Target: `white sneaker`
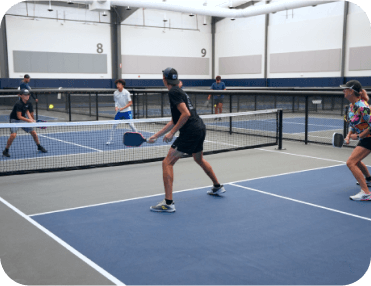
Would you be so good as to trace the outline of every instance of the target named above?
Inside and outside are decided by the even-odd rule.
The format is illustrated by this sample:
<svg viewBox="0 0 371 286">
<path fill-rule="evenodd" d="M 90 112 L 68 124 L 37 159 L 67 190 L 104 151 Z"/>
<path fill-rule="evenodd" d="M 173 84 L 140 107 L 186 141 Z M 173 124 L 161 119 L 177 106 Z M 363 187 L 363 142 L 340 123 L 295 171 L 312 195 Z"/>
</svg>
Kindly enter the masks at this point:
<svg viewBox="0 0 371 286">
<path fill-rule="evenodd" d="M 226 192 L 226 191 L 223 185 L 219 185 L 221 186 L 217 188 L 216 187 L 212 187 L 211 190 L 207 191 L 207 194 L 212 195 L 219 195 L 225 192 Z"/>
<path fill-rule="evenodd" d="M 164 198 L 164 200 L 158 203 L 157 205 L 153 206 L 150 207 L 150 210 L 156 212 L 174 212 L 176 211 L 174 201 L 171 205 L 167 205 L 166 202 L 166 201 Z"/>
<path fill-rule="evenodd" d="M 359 193 L 353 196 L 350 196 L 351 201 L 352 200 L 363 201 L 371 201 L 371 194 L 366 194 L 362 189 Z"/>
</svg>

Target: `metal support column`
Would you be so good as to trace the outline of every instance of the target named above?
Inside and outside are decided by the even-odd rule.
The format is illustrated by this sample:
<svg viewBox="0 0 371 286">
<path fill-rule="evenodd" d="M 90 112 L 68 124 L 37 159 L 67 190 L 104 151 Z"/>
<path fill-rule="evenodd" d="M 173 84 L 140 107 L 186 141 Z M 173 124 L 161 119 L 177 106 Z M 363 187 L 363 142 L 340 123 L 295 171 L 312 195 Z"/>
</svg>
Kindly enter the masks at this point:
<svg viewBox="0 0 371 286">
<path fill-rule="evenodd" d="M 347 30 L 348 15 L 349 9 L 349 3 L 348 1 L 344 1 L 344 9 L 343 28 L 342 48 L 341 63 L 341 83 L 344 84 L 346 80 L 345 79 L 346 58 L 347 44 L 346 46 Z"/>
<path fill-rule="evenodd" d="M 111 59 L 112 63 L 112 78 L 114 79 L 118 79 L 122 77 L 122 65 L 121 44 L 121 25 L 120 18 L 117 12 L 114 7 L 111 7 L 110 13 L 111 15 L 111 23 L 110 27 L 111 29 L 111 45 L 112 55 Z"/>
</svg>

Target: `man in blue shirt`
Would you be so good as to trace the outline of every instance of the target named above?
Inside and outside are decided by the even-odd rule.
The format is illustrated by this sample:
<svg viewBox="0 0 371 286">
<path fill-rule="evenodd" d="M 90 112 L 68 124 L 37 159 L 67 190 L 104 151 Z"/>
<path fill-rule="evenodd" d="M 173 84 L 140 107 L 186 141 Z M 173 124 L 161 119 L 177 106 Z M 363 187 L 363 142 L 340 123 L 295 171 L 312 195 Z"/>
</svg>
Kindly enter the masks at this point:
<svg viewBox="0 0 371 286">
<path fill-rule="evenodd" d="M 222 113 L 222 111 L 224 95 L 220 94 L 221 95 L 214 95 L 213 98 L 214 100 L 215 114 Z M 215 90 L 226 90 L 226 87 L 224 82 L 221 82 L 221 77 L 219 76 L 216 77 L 216 82 L 213 83 L 210 89 Z M 209 101 L 211 97 L 211 93 L 208 97 L 208 99 Z M 221 118 L 218 119 L 221 120 Z"/>
<path fill-rule="evenodd" d="M 29 86 L 30 78 L 30 77 L 27 73 L 26 75 L 25 73 L 24 78 L 20 83 L 20 85 L 19 89 L 21 90 L 26 89 L 30 91 L 31 92 L 31 87 Z M 35 100 L 36 104 L 38 101 L 38 99 L 31 93 L 30 92 L 31 97 Z"/>
</svg>

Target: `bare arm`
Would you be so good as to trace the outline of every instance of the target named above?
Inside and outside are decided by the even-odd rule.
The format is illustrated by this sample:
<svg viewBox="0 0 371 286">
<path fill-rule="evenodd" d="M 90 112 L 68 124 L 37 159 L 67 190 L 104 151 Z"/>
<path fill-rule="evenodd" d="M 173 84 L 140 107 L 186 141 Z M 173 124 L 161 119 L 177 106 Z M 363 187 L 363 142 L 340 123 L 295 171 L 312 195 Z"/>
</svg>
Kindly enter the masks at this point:
<svg viewBox="0 0 371 286">
<path fill-rule="evenodd" d="M 174 127 L 174 125 L 173 121 L 171 121 L 167 123 L 166 126 L 159 131 L 155 134 L 151 136 L 149 140 L 153 139 L 154 141 L 168 132 Z M 151 143 L 155 143 L 153 142 L 148 142 Z"/>
<path fill-rule="evenodd" d="M 17 115 L 18 119 L 23 121 L 32 123 L 35 121 L 30 117 L 29 113 L 30 115 L 29 111 L 27 111 L 28 115 L 30 118 L 28 118 L 22 116 L 22 112 L 17 112 Z"/>
<path fill-rule="evenodd" d="M 170 142 L 173 138 L 174 134 L 181 128 L 184 126 L 184 125 L 188 120 L 191 115 L 189 111 L 184 102 L 177 104 L 177 107 L 181 114 L 179 119 L 177 123 L 173 127 L 168 134 L 164 137 L 163 141 L 166 142 Z"/>
</svg>

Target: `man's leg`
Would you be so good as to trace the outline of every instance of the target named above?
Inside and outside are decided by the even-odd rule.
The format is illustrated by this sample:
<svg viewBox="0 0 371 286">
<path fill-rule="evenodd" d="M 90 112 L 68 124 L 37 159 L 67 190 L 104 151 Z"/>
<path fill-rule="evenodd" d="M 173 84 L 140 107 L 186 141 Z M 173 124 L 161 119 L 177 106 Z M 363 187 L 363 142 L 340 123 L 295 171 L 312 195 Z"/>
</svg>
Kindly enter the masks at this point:
<svg viewBox="0 0 371 286">
<path fill-rule="evenodd" d="M 12 143 L 16 137 L 18 135 L 15 133 L 11 133 L 10 137 L 9 137 L 7 142 L 6 149 L 9 149 Z"/>
<path fill-rule="evenodd" d="M 201 166 L 201 167 L 204 171 L 209 177 L 212 181 L 214 185 L 219 185 L 218 179 L 217 179 L 215 174 L 210 164 L 205 160 L 203 156 L 203 152 L 202 151 L 197 153 L 192 154 L 193 157 L 195 162 Z"/>
<path fill-rule="evenodd" d="M 219 113 L 221 114 L 222 113 L 223 103 L 220 102 L 218 105 Z"/>
<path fill-rule="evenodd" d="M 174 175 L 173 172 L 173 167 L 175 163 L 180 159 L 183 154 L 184 153 L 176 150 L 177 149 L 170 148 L 167 157 L 163 160 L 162 164 L 163 170 L 163 178 L 165 193 L 165 199 L 168 200 L 172 200 L 173 184 Z"/>
<path fill-rule="evenodd" d="M 41 145 L 40 144 L 37 134 L 34 130 L 30 132 L 30 133 L 34 140 L 37 146 Z"/>
</svg>

